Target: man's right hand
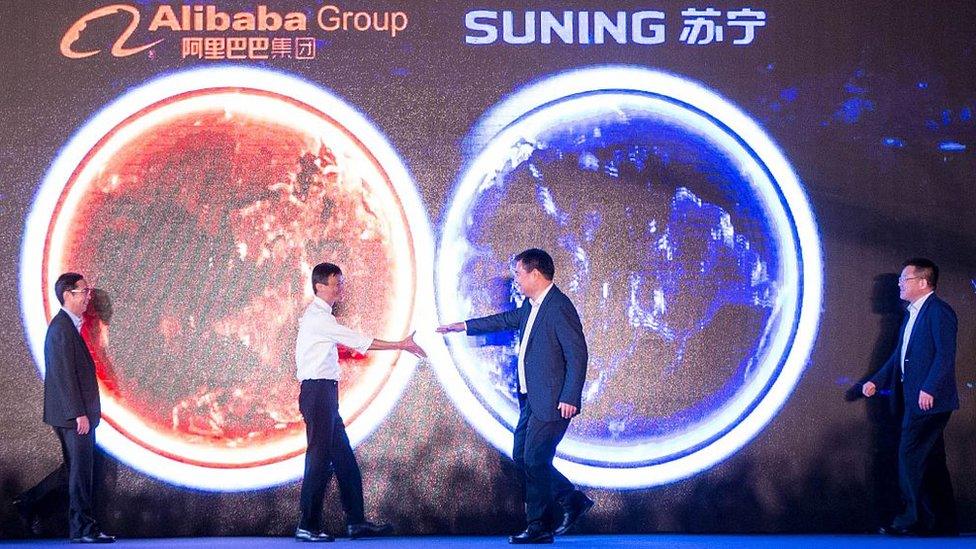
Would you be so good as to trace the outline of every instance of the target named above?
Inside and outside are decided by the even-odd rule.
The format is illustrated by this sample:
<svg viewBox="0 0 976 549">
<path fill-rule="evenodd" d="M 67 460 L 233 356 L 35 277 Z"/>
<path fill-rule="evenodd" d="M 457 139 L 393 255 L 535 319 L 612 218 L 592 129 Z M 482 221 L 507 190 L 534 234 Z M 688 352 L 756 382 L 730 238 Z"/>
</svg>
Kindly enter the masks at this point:
<svg viewBox="0 0 976 549">
<path fill-rule="evenodd" d="M 87 417 L 83 415 L 76 418 L 77 428 L 77 433 L 80 435 L 86 435 L 90 430 L 90 423 Z"/>
<path fill-rule="evenodd" d="M 458 322 L 450 324 L 443 325 L 437 328 L 435 332 L 442 334 L 453 332 L 458 332 L 465 331 L 466 327 L 464 322 Z"/>
<path fill-rule="evenodd" d="M 411 353 L 420 358 L 426 358 L 426 353 L 420 346 L 415 343 L 414 338 L 415 332 L 399 342 L 400 349 Z"/>
<path fill-rule="evenodd" d="M 864 383 L 862 387 L 862 394 L 866 397 L 872 397 L 876 392 L 876 386 L 873 382 L 867 381 L 869 382 Z"/>
</svg>

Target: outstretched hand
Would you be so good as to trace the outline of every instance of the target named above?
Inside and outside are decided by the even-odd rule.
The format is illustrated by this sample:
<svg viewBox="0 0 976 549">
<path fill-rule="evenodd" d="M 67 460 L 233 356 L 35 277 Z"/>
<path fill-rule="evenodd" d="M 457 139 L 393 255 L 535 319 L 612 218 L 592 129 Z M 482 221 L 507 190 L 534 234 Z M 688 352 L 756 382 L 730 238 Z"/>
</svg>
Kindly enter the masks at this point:
<svg viewBox="0 0 976 549">
<path fill-rule="evenodd" d="M 399 342 L 400 349 L 411 353 L 420 358 L 426 358 L 426 353 L 414 340 L 415 331 L 406 338 Z"/>
<path fill-rule="evenodd" d="M 455 323 L 439 326 L 436 330 L 437 333 L 443 334 L 452 332 L 456 332 L 465 331 L 466 327 L 464 322 L 455 322 Z"/>
</svg>

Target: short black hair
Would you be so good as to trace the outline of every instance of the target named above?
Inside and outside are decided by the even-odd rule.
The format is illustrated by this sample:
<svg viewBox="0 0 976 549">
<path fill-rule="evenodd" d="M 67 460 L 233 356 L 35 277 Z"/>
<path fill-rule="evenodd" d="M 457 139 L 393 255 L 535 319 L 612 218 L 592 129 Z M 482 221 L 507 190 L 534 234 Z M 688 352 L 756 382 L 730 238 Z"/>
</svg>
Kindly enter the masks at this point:
<svg viewBox="0 0 976 549">
<path fill-rule="evenodd" d="M 64 293 L 67 291 L 76 289 L 76 284 L 84 278 L 81 274 L 73 272 L 67 272 L 58 277 L 54 285 L 54 290 L 58 300 L 61 305 L 64 305 Z"/>
<path fill-rule="evenodd" d="M 932 261 L 925 258 L 916 257 L 906 260 L 903 264 L 903 268 L 910 266 L 914 267 L 917 276 L 926 280 L 931 288 L 936 289 L 939 276 L 939 267 Z"/>
<path fill-rule="evenodd" d="M 521 262 L 526 272 L 530 272 L 533 270 L 538 270 L 546 280 L 552 281 L 555 271 L 553 259 L 546 251 L 536 248 L 532 248 L 524 251 L 515 256 L 514 262 Z"/>
<path fill-rule="evenodd" d="M 341 269 L 336 265 L 328 262 L 324 262 L 316 265 L 313 269 L 311 277 L 313 295 L 315 292 L 315 285 L 320 283 L 328 286 L 328 279 L 334 275 L 338 276 L 342 274 Z"/>
</svg>

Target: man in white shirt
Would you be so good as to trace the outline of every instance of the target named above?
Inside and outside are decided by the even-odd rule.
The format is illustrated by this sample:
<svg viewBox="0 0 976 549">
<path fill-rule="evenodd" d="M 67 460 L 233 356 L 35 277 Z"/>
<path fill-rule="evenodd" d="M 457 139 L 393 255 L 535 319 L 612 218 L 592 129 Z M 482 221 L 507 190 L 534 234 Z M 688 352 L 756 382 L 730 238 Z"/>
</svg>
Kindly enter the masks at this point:
<svg viewBox="0 0 976 549">
<path fill-rule="evenodd" d="M 333 313 L 333 306 L 342 299 L 344 283 L 341 269 L 332 263 L 319 263 L 313 270 L 311 278 L 315 298 L 308 306 L 300 320 L 296 346 L 297 377 L 301 384 L 299 407 L 305 421 L 308 445 L 300 500 L 301 516 L 295 536 L 299 541 L 330 542 L 335 538 L 321 530 L 323 500 L 333 469 L 336 473 L 342 505 L 346 515 L 348 536 L 353 539 L 386 535 L 393 531 L 390 525 L 367 522 L 364 517 L 361 473 L 338 410 L 338 382 L 341 376 L 338 358 L 338 344 L 365 354 L 369 350 L 402 350 L 424 358 L 426 353 L 413 341 L 413 334 L 400 341 L 392 342 L 368 337 L 338 323 Z"/>
<path fill-rule="evenodd" d="M 520 416 L 514 432 L 513 459 L 524 480 L 527 528 L 508 539 L 514 544 L 552 543 L 553 536 L 567 532 L 579 518 L 593 506 L 593 502 L 552 465 L 556 447 L 562 439 L 571 419 L 580 412 L 588 358 L 587 346 L 580 319 L 573 303 L 553 282 L 555 268 L 551 256 L 541 249 L 529 249 L 515 256 L 515 279 L 521 290 L 527 298 L 519 308 L 497 314 L 441 326 L 436 330 L 440 333 L 464 331 L 471 335 L 510 330 L 520 330 L 517 370 Z"/>
<path fill-rule="evenodd" d="M 863 384 L 862 391 L 866 397 L 873 397 L 880 387 L 893 396 L 893 405 L 903 411 L 898 455 L 899 465 L 899 482 L 905 506 L 904 510 L 891 524 L 880 529 L 883 534 L 897 536 L 920 535 L 958 535 L 958 529 L 953 492 L 946 462 L 944 430 L 953 410 L 959 407 L 954 365 L 956 349 L 957 317 L 951 307 L 934 293 L 938 282 L 939 269 L 932 261 L 916 257 L 905 262 L 899 281 L 900 298 L 908 303 L 908 315 L 903 324 L 898 344 L 891 357 L 879 371 Z"/>
</svg>

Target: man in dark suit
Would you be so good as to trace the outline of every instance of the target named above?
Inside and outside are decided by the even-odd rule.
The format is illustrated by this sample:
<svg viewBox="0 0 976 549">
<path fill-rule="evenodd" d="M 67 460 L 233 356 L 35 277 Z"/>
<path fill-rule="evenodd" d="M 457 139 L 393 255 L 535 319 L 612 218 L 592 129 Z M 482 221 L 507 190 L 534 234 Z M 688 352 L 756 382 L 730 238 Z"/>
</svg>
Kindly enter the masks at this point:
<svg viewBox="0 0 976 549">
<path fill-rule="evenodd" d="M 43 421 L 52 426 L 60 442 L 63 456 L 63 464 L 40 483 L 20 496 L 14 503 L 28 517 L 32 508 L 49 493 L 59 488 L 67 480 L 69 500 L 69 528 L 71 541 L 75 543 L 112 543 L 116 538 L 101 533 L 93 517 L 93 476 L 95 429 L 100 420 L 100 401 L 94 361 L 80 333 L 83 317 L 91 298 L 92 289 L 82 275 L 70 272 L 61 275 L 55 283 L 55 293 L 63 308 L 52 319 L 46 334 L 44 349 L 45 372 Z"/>
<path fill-rule="evenodd" d="M 909 302 L 908 314 L 903 322 L 898 344 L 891 358 L 861 388 L 866 398 L 875 395 L 879 388 L 890 391 L 894 405 L 904 407 L 899 450 L 899 482 L 906 509 L 889 525 L 881 528 L 881 533 L 894 536 L 917 535 L 952 535 L 958 533 L 953 492 L 946 463 L 944 431 L 952 411 L 959 408 L 955 376 L 957 318 L 952 308 L 934 294 L 938 281 L 939 269 L 931 260 L 917 258 L 906 261 L 899 279 L 900 299 Z"/>
<path fill-rule="evenodd" d="M 522 533 L 509 537 L 510 544 L 551 543 L 554 535 L 563 533 L 594 504 L 552 465 L 556 448 L 566 432 L 572 417 L 579 413 L 588 357 L 586 344 L 579 315 L 570 299 L 553 284 L 554 262 L 547 252 L 530 248 L 515 257 L 515 279 L 526 298 L 520 308 L 489 316 L 441 326 L 438 333 L 465 331 L 470 335 L 519 329 L 520 335 L 518 363 L 518 396 L 520 415 L 514 434 L 513 458 L 524 480 L 527 527 Z M 548 519 L 557 502 L 561 513 L 554 523 Z"/>
</svg>

